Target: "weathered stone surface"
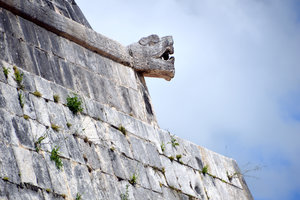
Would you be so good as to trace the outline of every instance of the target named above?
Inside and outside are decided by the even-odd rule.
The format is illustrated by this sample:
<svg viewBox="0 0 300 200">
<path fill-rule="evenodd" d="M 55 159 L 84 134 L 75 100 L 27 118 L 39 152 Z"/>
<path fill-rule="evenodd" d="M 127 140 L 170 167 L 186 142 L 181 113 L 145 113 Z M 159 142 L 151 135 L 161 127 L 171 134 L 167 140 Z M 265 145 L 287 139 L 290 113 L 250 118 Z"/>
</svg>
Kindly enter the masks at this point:
<svg viewBox="0 0 300 200">
<path fill-rule="evenodd" d="M 50 121 L 48 112 L 47 105 L 44 99 L 43 98 L 39 98 L 32 95 L 31 97 L 30 97 L 32 101 L 35 108 L 36 112 L 37 121 L 45 125 L 46 126 L 50 127 Z"/>
<path fill-rule="evenodd" d="M 1 105 L 5 107 L 8 111 L 16 114 L 20 116 L 21 116 L 23 112 L 22 111 L 19 100 L 19 95 L 21 92 L 18 95 L 16 88 L 11 87 L 0 82 L 0 93 Z"/>
<path fill-rule="evenodd" d="M 13 149 L 9 146 L 7 146 L 4 142 L 0 141 L 0 160 L 1 158 L 0 167 L 0 177 L 2 178 L 7 177 L 9 180 L 10 181 L 14 183 L 20 183 L 21 179 L 20 178 L 20 173 L 14 154 Z M 0 192 L 1 194 L 1 189 Z"/>
<path fill-rule="evenodd" d="M 52 189 L 51 179 L 50 178 L 46 162 L 43 156 L 44 155 L 39 154 L 34 152 L 32 155 L 33 164 L 33 168 L 36 176 L 37 181 L 37 185 L 45 189 Z"/>
<path fill-rule="evenodd" d="M 32 159 L 32 153 L 29 151 L 23 148 L 15 147 L 13 147 L 14 154 L 20 171 L 19 173 L 21 178 L 21 180 L 23 183 L 27 183 L 35 185 L 37 185 L 37 180 L 34 171 Z"/>
<path fill-rule="evenodd" d="M 32 136 L 33 135 L 27 134 L 31 132 L 29 124 L 27 120 L 26 120 L 22 117 L 13 117 L 12 120 L 12 125 L 14 129 L 16 135 L 21 145 L 31 148 L 35 147 L 34 146 L 33 143 L 33 139 Z"/>
</svg>

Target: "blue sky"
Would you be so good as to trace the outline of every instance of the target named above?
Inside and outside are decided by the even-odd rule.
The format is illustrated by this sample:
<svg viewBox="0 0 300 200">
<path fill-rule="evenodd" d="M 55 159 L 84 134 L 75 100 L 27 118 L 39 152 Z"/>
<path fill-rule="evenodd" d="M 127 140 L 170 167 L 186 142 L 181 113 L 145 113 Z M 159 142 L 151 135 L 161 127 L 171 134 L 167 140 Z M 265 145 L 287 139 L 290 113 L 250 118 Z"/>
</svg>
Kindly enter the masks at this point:
<svg viewBox="0 0 300 200">
<path fill-rule="evenodd" d="M 175 42 L 175 65 L 176 71 L 175 78 L 170 82 L 148 77 L 147 82 L 156 114 L 161 128 L 167 129 L 172 133 L 205 147 L 235 159 L 244 171 L 260 166 L 260 170 L 254 170 L 246 174 L 246 180 L 255 199 L 260 200 L 300 200 L 300 64 L 300 6 L 299 2 L 290 0 L 168 0 L 161 1 L 157 0 L 148 1 L 142 0 L 113 0 L 109 1 L 99 0 L 77 1 L 94 30 L 125 45 L 138 41 L 142 37 L 155 33 L 161 36 L 172 35 Z"/>
</svg>

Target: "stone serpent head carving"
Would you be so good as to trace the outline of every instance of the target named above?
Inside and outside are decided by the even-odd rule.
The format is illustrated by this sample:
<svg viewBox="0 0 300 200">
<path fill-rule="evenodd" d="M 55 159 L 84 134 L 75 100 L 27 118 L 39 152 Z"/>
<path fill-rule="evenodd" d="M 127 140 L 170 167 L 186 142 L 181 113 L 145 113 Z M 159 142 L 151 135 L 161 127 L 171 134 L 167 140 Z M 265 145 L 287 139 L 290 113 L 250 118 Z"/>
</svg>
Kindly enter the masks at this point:
<svg viewBox="0 0 300 200">
<path fill-rule="evenodd" d="M 150 35 L 150 36 L 142 38 L 136 43 L 132 44 L 127 47 L 129 52 L 133 59 L 133 67 L 137 72 L 142 72 L 144 76 L 149 77 L 154 77 L 163 78 L 169 81 L 173 78 L 175 73 L 174 62 L 175 61 L 174 57 L 169 56 L 174 53 L 173 40 L 172 36 L 168 36 L 160 38 L 159 36 L 155 35 Z"/>
</svg>

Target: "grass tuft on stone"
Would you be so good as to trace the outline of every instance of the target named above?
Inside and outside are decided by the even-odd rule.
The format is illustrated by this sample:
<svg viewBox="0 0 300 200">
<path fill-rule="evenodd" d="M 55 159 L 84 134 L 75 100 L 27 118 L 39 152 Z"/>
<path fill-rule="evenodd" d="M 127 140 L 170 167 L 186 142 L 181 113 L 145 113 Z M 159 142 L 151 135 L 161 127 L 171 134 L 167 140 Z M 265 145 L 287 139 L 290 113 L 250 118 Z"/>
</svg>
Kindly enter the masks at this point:
<svg viewBox="0 0 300 200">
<path fill-rule="evenodd" d="M 56 146 L 52 149 L 50 157 L 51 161 L 54 161 L 57 168 L 58 169 L 60 170 L 63 166 L 62 160 L 61 160 L 59 151 L 59 147 Z"/>
<path fill-rule="evenodd" d="M 42 95 L 39 91 L 35 90 L 37 91 L 33 92 L 33 95 L 39 98 L 43 96 Z"/>
<path fill-rule="evenodd" d="M 72 97 L 68 96 L 66 100 L 67 100 L 67 105 L 69 109 L 74 113 L 72 114 L 76 114 L 79 113 L 83 111 L 82 104 L 82 102 L 79 97 L 76 94 Z"/>
</svg>

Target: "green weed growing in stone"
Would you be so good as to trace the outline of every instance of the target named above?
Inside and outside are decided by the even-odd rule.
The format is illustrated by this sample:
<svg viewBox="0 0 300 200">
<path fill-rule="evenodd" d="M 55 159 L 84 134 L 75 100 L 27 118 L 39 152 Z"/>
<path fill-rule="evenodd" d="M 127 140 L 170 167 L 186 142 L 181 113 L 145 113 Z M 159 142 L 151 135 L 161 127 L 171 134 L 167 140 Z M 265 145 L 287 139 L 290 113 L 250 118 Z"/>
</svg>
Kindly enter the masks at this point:
<svg viewBox="0 0 300 200">
<path fill-rule="evenodd" d="M 38 138 L 34 143 L 35 149 L 38 154 L 41 148 L 41 144 L 44 139 L 46 139 L 47 135 L 48 134 L 44 134 Z"/>
<path fill-rule="evenodd" d="M 22 93 L 20 92 L 18 95 L 19 102 L 22 109 L 24 106 L 24 97 Z"/>
<path fill-rule="evenodd" d="M 129 182 L 131 184 L 134 186 L 136 185 L 138 176 L 135 172 L 130 179 Z"/>
<path fill-rule="evenodd" d="M 82 198 L 81 194 L 77 193 L 76 195 L 76 199 L 74 200 L 81 200 Z"/>
<path fill-rule="evenodd" d="M 179 154 L 175 156 L 177 157 L 176 158 L 179 163 L 181 161 L 179 160 L 183 157 L 181 156 L 183 155 Z"/>
<path fill-rule="evenodd" d="M 76 94 L 72 97 L 68 96 L 67 99 L 67 105 L 70 110 L 75 114 L 79 113 L 77 112 L 82 112 L 83 110 L 82 106 L 82 102 Z"/>
<path fill-rule="evenodd" d="M 202 168 L 201 172 L 204 176 L 205 175 L 208 173 L 208 165 L 206 165 Z"/>
<path fill-rule="evenodd" d="M 29 118 L 29 116 L 25 114 L 24 113 L 23 118 L 26 120 L 30 119 Z"/>
<path fill-rule="evenodd" d="M 33 92 L 33 96 L 34 95 L 39 98 L 43 95 L 38 91 L 36 90 L 37 91 Z"/>
<path fill-rule="evenodd" d="M 162 167 L 162 173 L 165 174 L 165 167 Z"/>
<path fill-rule="evenodd" d="M 23 79 L 23 75 L 25 74 L 19 72 L 21 71 L 18 70 L 16 66 L 13 67 L 15 77 L 15 81 L 16 81 L 20 89 L 23 89 L 24 87 L 22 84 Z"/>
<path fill-rule="evenodd" d="M 51 126 L 52 129 L 57 132 L 59 131 L 61 127 L 57 125 L 52 123 Z"/>
<path fill-rule="evenodd" d="M 129 200 L 129 191 L 128 190 L 129 186 L 127 183 L 126 188 L 126 189 L 125 193 L 120 194 L 120 196 L 121 200 Z"/>
<path fill-rule="evenodd" d="M 72 125 L 71 123 L 67 122 L 66 124 L 69 129 Z"/>
<path fill-rule="evenodd" d="M 174 135 L 171 135 L 171 141 L 169 143 L 173 146 L 171 147 L 177 148 L 175 147 L 180 145 L 179 144 L 176 139 Z"/>
<path fill-rule="evenodd" d="M 7 80 L 8 78 L 8 74 L 10 73 L 10 69 L 5 67 L 3 67 L 3 72 L 6 78 Z"/>
<path fill-rule="evenodd" d="M 165 145 L 162 141 L 161 148 L 162 152 L 166 151 L 165 150 Z"/>
<path fill-rule="evenodd" d="M 63 166 L 63 164 L 61 158 L 59 157 L 60 155 L 59 151 L 59 147 L 56 146 L 52 149 L 50 157 L 51 161 L 54 161 L 57 168 L 57 169 L 61 169 Z"/>
<path fill-rule="evenodd" d="M 125 126 L 124 128 L 121 124 L 118 128 L 119 131 L 123 133 L 122 134 L 126 136 L 127 134 L 127 130 L 126 132 Z"/>
<path fill-rule="evenodd" d="M 49 189 L 48 187 L 46 190 L 47 193 L 50 193 L 51 191 L 50 187 Z"/>
<path fill-rule="evenodd" d="M 170 156 L 168 157 L 172 163 L 174 160 L 174 156 Z"/>
<path fill-rule="evenodd" d="M 9 181 L 9 177 L 3 177 L 2 179 L 5 181 Z"/>
<path fill-rule="evenodd" d="M 56 94 L 57 95 L 53 95 L 54 102 L 58 103 L 60 99 L 60 96 Z"/>
</svg>

